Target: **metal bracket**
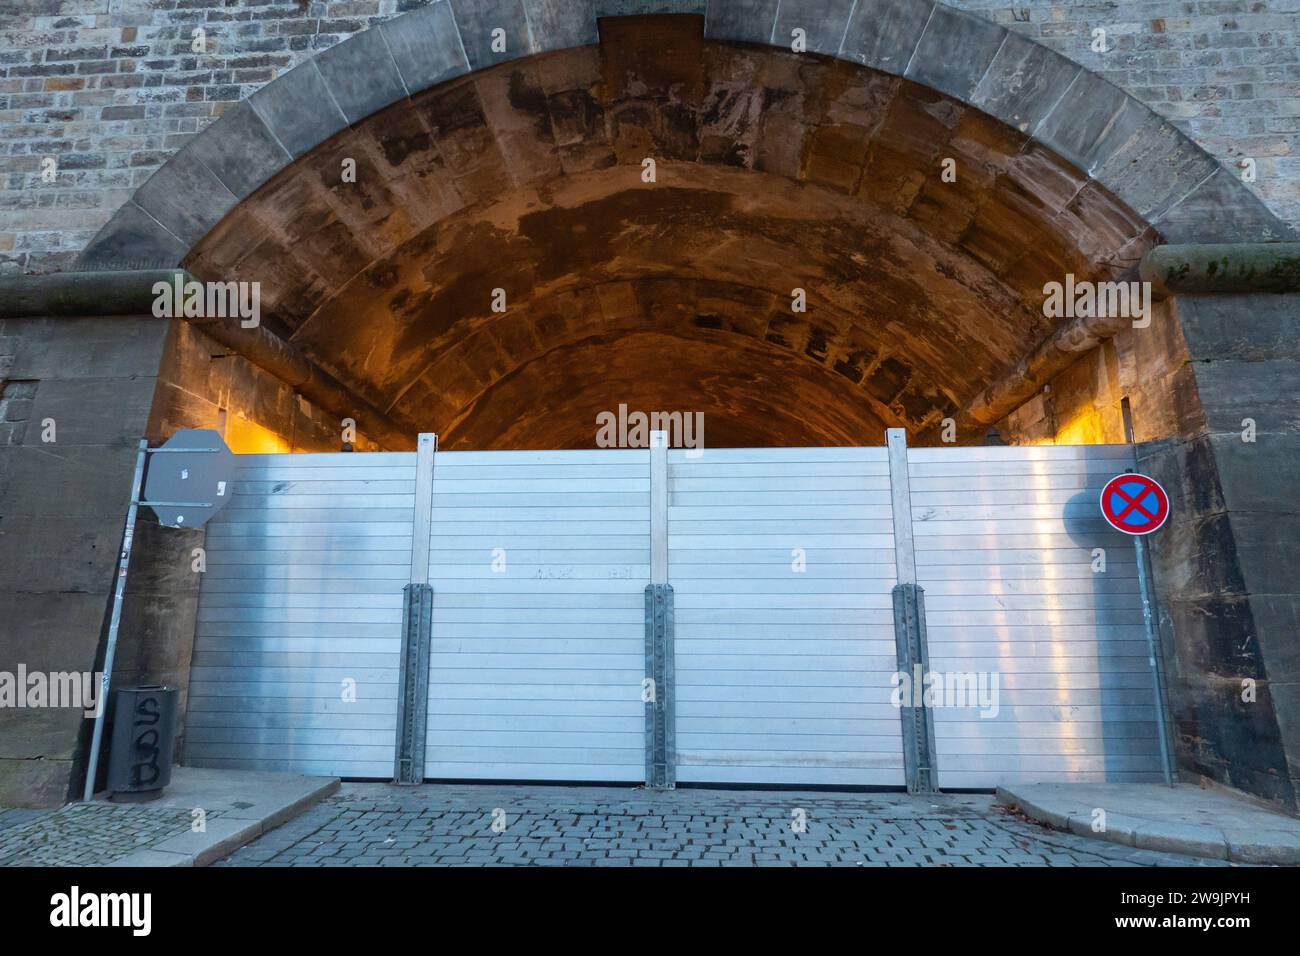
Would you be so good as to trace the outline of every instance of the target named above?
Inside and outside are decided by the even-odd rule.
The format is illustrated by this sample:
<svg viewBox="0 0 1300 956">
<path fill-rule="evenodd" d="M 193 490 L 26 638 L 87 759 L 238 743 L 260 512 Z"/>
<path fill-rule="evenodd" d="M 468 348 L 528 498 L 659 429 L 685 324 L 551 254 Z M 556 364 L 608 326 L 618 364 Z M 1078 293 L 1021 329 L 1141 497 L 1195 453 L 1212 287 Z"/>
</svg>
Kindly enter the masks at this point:
<svg viewBox="0 0 1300 956">
<path fill-rule="evenodd" d="M 927 647 L 923 588 L 915 584 L 899 584 L 892 589 L 897 658 L 900 672 L 907 675 L 912 697 L 902 701 L 901 712 L 906 784 L 909 793 L 931 793 L 937 791 L 933 715 L 924 703 L 925 677 L 929 669 Z"/>
<path fill-rule="evenodd" d="M 654 682 L 645 686 L 645 736 L 646 786 L 657 789 L 675 789 L 675 765 L 674 616 L 673 587 L 667 584 L 650 584 L 645 587 L 645 664 L 647 680 Z"/>
<path fill-rule="evenodd" d="M 399 677 L 394 782 L 400 784 L 418 784 L 423 783 L 427 724 L 429 664 L 433 590 L 430 585 L 412 583 L 404 587 L 403 625 Z"/>
</svg>

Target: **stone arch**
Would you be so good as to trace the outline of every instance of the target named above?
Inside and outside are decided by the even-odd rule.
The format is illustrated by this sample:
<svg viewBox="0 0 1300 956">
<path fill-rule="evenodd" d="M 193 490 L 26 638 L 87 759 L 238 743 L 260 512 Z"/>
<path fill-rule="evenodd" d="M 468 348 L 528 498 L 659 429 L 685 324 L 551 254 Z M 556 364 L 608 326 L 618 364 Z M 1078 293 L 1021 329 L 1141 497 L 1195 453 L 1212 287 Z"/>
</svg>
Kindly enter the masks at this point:
<svg viewBox="0 0 1300 956">
<path fill-rule="evenodd" d="M 1166 242 L 1262 241 L 1294 235 L 1239 180 L 1163 118 L 1114 85 L 1051 50 L 997 24 L 929 0 L 440 0 L 359 33 L 292 69 L 229 110 L 155 172 L 94 238 L 79 260 L 84 269 L 174 265 L 233 208 L 274 175 L 350 125 L 398 101 L 466 73 L 520 57 L 597 43 L 600 17 L 652 14 L 702 15 L 706 39 L 781 47 L 795 28 L 805 30 L 807 50 L 905 78 L 984 111 L 1064 157 L 1154 226 Z M 494 52 L 492 30 L 504 30 L 505 52 Z"/>
</svg>

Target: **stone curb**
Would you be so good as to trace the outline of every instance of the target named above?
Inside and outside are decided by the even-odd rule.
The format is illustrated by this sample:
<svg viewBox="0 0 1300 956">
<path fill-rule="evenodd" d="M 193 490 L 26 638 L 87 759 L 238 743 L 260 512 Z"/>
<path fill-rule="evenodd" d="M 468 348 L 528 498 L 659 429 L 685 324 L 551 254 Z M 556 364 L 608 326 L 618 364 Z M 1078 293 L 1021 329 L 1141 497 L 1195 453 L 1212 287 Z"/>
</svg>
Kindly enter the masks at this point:
<svg viewBox="0 0 1300 956">
<path fill-rule="evenodd" d="M 339 778 L 327 778 L 309 793 L 288 804 L 275 809 L 266 817 L 242 818 L 235 813 L 226 814 L 208 822 L 205 832 L 181 834 L 150 847 L 139 849 L 106 865 L 113 867 L 142 867 L 207 866 L 222 859 L 259 836 L 282 825 L 337 791 L 340 786 Z"/>
<path fill-rule="evenodd" d="M 1129 815 L 1108 814 L 1105 832 L 1093 831 L 1091 809 L 1079 807 L 1063 809 L 1061 805 L 1049 807 L 999 786 L 995 798 L 996 803 L 1022 813 L 1030 819 L 1054 829 L 1135 848 L 1256 865 L 1300 866 L 1300 837 L 1284 830 L 1258 832 L 1248 839 L 1228 835 L 1218 828 L 1204 825 L 1146 819 Z"/>
</svg>

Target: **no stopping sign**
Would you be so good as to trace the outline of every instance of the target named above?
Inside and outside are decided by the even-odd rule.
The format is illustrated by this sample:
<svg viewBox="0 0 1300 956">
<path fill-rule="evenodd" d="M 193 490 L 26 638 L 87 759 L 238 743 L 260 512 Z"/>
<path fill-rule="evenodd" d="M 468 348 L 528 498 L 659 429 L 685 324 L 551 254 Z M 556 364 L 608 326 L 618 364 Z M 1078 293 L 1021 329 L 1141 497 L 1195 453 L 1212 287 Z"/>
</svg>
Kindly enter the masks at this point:
<svg viewBox="0 0 1300 956">
<path fill-rule="evenodd" d="M 1108 523 L 1118 530 L 1131 535 L 1144 535 L 1152 533 L 1163 525 L 1169 516 L 1170 507 L 1166 492 L 1155 480 L 1140 474 L 1126 473 L 1111 479 L 1102 490 L 1100 498 L 1101 511 Z"/>
</svg>

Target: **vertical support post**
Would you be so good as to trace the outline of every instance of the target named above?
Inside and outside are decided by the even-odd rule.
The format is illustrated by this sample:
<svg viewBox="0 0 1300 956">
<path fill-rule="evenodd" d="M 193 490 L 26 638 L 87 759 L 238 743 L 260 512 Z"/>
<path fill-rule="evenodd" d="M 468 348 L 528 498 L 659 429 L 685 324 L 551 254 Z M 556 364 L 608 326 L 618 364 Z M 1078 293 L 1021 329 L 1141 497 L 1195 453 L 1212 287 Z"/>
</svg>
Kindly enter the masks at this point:
<svg viewBox="0 0 1300 956">
<path fill-rule="evenodd" d="M 1144 536 L 1134 535 L 1136 567 L 1143 613 L 1144 629 L 1152 675 L 1162 771 L 1166 785 L 1173 787 L 1175 774 L 1171 758 L 1166 721 L 1166 708 L 1163 673 L 1160 650 L 1155 630 L 1150 587 L 1152 573 Z M 1133 452 L 1133 471 L 1137 467 L 1135 435 L 1130 404 L 1127 396 L 1120 400 L 1125 438 Z"/>
<path fill-rule="evenodd" d="M 645 589 L 645 680 L 642 694 L 645 705 L 645 749 L 646 785 L 651 788 L 675 789 L 675 716 L 674 615 L 673 588 L 668 582 L 668 501 L 667 432 L 655 430 L 650 437 L 650 493 L 651 529 L 650 582 Z"/>
<path fill-rule="evenodd" d="M 403 588 L 404 601 L 397 709 L 397 733 L 395 755 L 394 783 L 401 784 L 423 783 L 427 726 L 429 653 L 431 632 L 432 588 L 427 584 L 410 583 Z"/>
<path fill-rule="evenodd" d="M 400 656 L 395 753 L 394 782 L 400 784 L 417 784 L 423 781 L 427 732 L 428 678 L 432 623 L 432 588 L 429 582 L 434 466 L 437 444 L 437 435 L 425 433 L 418 437 L 410 570 L 410 582 L 404 589 L 402 640 Z"/>
<path fill-rule="evenodd" d="M 436 434 L 423 433 L 418 436 L 414 512 L 410 582 L 416 584 L 428 584 L 429 564 L 431 541 L 431 529 L 434 465 L 438 439 Z"/>
<path fill-rule="evenodd" d="M 651 520 L 651 584 L 668 584 L 668 498 L 667 431 L 652 431 L 650 437 L 650 498 Z"/>
<path fill-rule="evenodd" d="M 124 592 L 127 580 L 148 450 L 148 441 L 143 439 L 139 442 L 137 458 L 132 481 L 130 501 L 125 522 L 115 586 L 111 599 L 110 618 L 104 662 L 82 798 L 87 802 L 93 799 L 103 735 L 109 692 L 122 611 Z"/>
<path fill-rule="evenodd" d="M 893 591 L 894 624 L 899 675 L 908 678 L 900 684 L 911 689 L 911 699 L 903 699 L 900 707 L 906 782 L 909 793 L 930 793 L 937 789 L 933 716 L 924 703 L 925 678 L 928 672 L 928 660 L 923 589 L 917 584 L 915 553 L 905 429 L 888 429 L 887 439 L 894 535 L 897 583 Z"/>
</svg>

